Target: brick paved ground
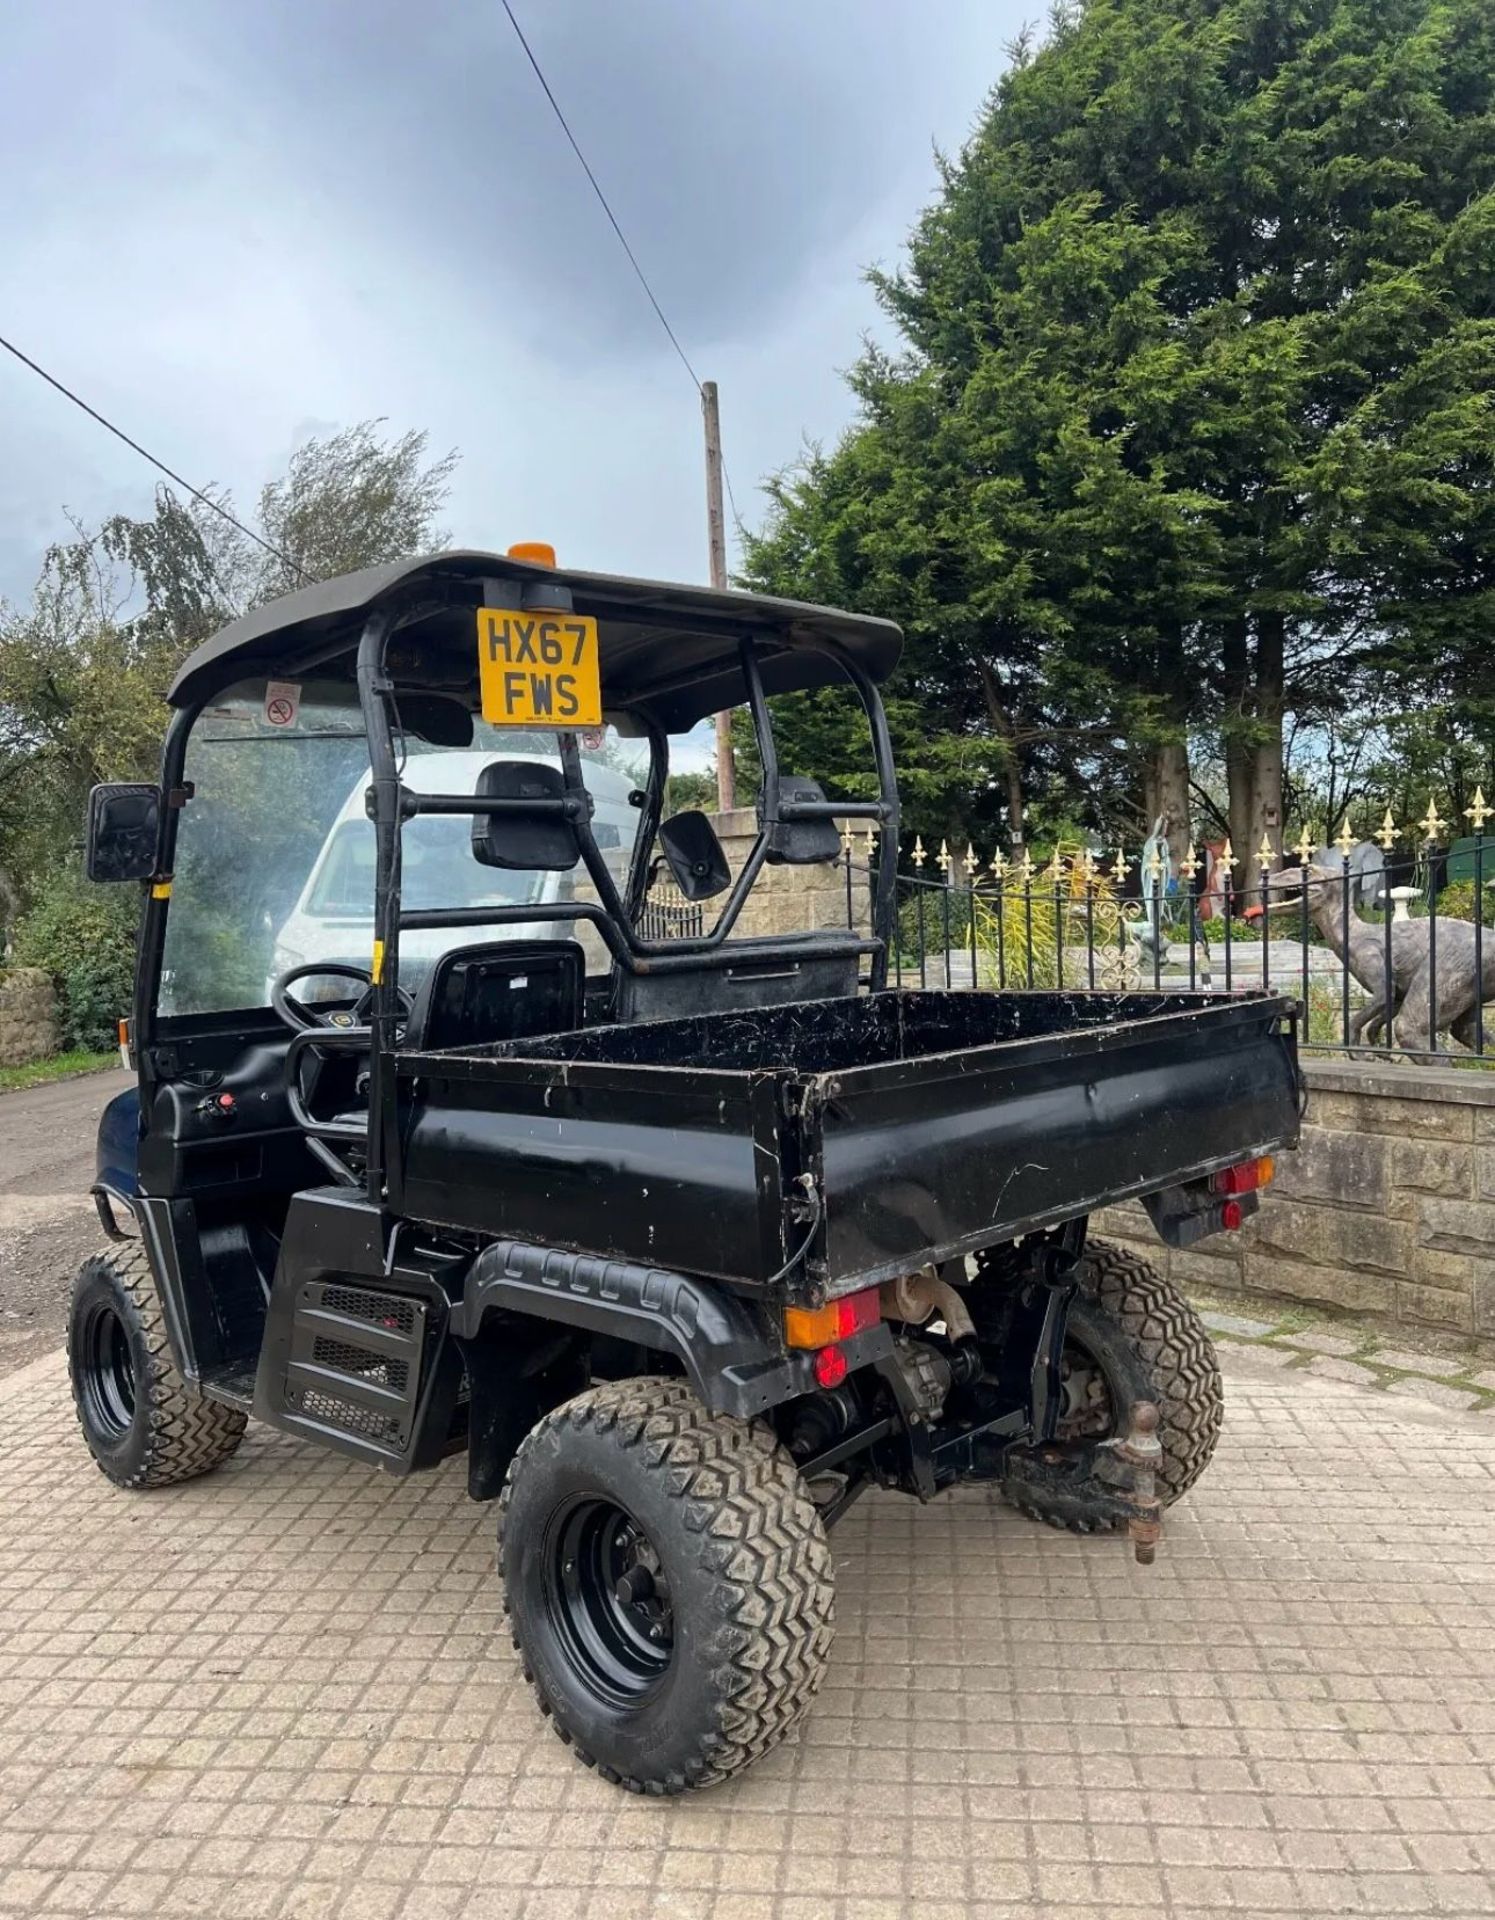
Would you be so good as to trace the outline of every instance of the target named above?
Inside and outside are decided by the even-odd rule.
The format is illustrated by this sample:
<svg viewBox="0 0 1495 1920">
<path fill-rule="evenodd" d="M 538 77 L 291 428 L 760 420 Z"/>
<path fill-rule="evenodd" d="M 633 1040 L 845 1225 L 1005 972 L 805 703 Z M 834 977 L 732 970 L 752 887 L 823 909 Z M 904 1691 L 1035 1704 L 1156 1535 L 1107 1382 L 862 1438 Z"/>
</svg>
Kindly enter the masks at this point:
<svg viewBox="0 0 1495 1920">
<path fill-rule="evenodd" d="M 59 1360 L 43 1360 L 7 1382 L 0 1408 L 0 1912 L 7 1916 L 470 1916 L 858 1920 L 951 1916 L 1489 1914 L 1495 1905 L 1495 1443 L 1490 1423 L 1293 1372 L 1248 1355 L 1230 1362 L 1230 1422 L 1215 1468 L 1172 1520 L 1157 1568 L 1135 1569 L 1117 1544 L 1048 1533 L 974 1491 L 929 1507 L 869 1498 L 837 1533 L 840 1632 L 827 1687 L 801 1740 L 718 1792 L 670 1803 L 632 1801 L 583 1772 L 537 1718 L 498 1626 L 489 1510 L 467 1505 L 457 1467 L 399 1484 L 259 1431 L 220 1475 L 172 1493 L 129 1497 L 108 1487 L 75 1439 Z"/>
</svg>

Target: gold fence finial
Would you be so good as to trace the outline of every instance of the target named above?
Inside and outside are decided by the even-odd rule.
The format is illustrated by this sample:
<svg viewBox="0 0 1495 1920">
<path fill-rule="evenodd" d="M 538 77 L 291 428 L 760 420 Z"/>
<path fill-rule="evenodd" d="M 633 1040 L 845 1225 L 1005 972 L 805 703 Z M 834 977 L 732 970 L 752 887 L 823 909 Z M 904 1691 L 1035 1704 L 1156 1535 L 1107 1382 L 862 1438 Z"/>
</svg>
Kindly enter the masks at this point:
<svg viewBox="0 0 1495 1920">
<path fill-rule="evenodd" d="M 1391 852 L 1397 838 L 1399 830 L 1393 818 L 1392 811 L 1388 805 L 1385 811 L 1382 824 L 1375 837 L 1385 852 Z"/>
<path fill-rule="evenodd" d="M 921 836 L 916 834 L 916 838 L 911 857 L 915 867 L 921 869 L 927 857 Z"/>
<path fill-rule="evenodd" d="M 1347 812 L 1342 821 L 1340 831 L 1334 843 L 1347 864 L 1349 855 L 1357 843 L 1357 839 L 1351 829 Z"/>
<path fill-rule="evenodd" d="M 1476 834 L 1482 834 L 1485 820 L 1495 813 L 1495 809 L 1488 806 L 1485 801 L 1481 786 L 1477 786 L 1472 804 L 1464 810 L 1464 816 L 1471 821 Z"/>
<path fill-rule="evenodd" d="M 1434 798 L 1430 795 L 1427 813 L 1418 824 L 1422 830 L 1425 842 L 1431 844 L 1436 841 L 1448 823 L 1438 815 Z"/>
</svg>

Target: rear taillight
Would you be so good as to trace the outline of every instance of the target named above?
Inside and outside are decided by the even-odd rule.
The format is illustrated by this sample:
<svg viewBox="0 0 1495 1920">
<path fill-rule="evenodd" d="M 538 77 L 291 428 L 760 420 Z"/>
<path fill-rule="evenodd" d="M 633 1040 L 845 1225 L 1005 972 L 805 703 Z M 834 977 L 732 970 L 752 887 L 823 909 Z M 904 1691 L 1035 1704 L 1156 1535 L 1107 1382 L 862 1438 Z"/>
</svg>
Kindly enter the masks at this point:
<svg viewBox="0 0 1495 1920">
<path fill-rule="evenodd" d="M 873 1287 L 835 1299 L 818 1308 L 787 1308 L 784 1317 L 786 1343 L 792 1348 L 817 1349 L 842 1341 L 877 1324 L 881 1316 L 879 1288 Z"/>
<path fill-rule="evenodd" d="M 1213 1192 L 1223 1195 L 1238 1195 L 1253 1192 L 1270 1184 L 1275 1174 L 1275 1162 L 1271 1156 L 1260 1156 L 1225 1169 L 1213 1175 L 1210 1184 Z"/>
</svg>

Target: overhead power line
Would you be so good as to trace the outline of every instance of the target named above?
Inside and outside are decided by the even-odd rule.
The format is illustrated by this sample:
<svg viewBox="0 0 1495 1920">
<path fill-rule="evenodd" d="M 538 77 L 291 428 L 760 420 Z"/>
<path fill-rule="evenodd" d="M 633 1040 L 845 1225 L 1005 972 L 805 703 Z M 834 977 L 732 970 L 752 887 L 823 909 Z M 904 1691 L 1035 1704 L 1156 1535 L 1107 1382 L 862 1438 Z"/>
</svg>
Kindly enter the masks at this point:
<svg viewBox="0 0 1495 1920">
<path fill-rule="evenodd" d="M 0 346 L 110 433 L 182 489 L 304 580 L 311 580 L 305 570 L 285 552 L 243 523 L 225 506 L 185 479 L 4 336 L 0 334 Z"/>
<path fill-rule="evenodd" d="M 500 0 L 506 15 L 550 106 L 672 347 L 685 369 L 699 397 L 702 392 L 702 383 L 653 290 L 592 167 L 588 161 L 545 74 L 518 21 L 509 0 Z M 741 525 L 729 474 L 723 461 L 723 472 L 734 521 Z"/>
</svg>

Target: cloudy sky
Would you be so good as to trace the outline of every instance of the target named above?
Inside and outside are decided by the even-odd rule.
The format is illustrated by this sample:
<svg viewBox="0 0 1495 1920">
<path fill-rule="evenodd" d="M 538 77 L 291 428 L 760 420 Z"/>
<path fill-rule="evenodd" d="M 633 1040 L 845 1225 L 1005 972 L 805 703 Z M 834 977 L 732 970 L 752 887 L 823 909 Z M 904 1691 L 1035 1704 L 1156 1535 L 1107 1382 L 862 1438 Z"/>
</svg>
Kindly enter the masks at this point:
<svg viewBox="0 0 1495 1920">
<path fill-rule="evenodd" d="M 226 483 L 245 506 L 304 436 L 378 415 L 462 452 L 448 527 L 466 545 L 548 538 L 575 564 L 676 578 L 705 576 L 699 405 L 549 110 L 497 0 L 8 0 L 0 84 L 0 329 L 193 481 Z M 832 437 L 850 413 L 840 373 L 877 317 L 861 269 L 896 262 L 906 230 L 935 187 L 931 146 L 958 147 L 1032 0 L 514 0 L 515 11 L 699 375 L 720 382 L 727 463 L 744 517 L 757 517 L 759 478 L 792 459 L 805 437 Z M 67 508 L 86 519 L 149 508 L 153 472 L 11 359 L 0 359 L 0 596 L 24 597 Z"/>
</svg>

